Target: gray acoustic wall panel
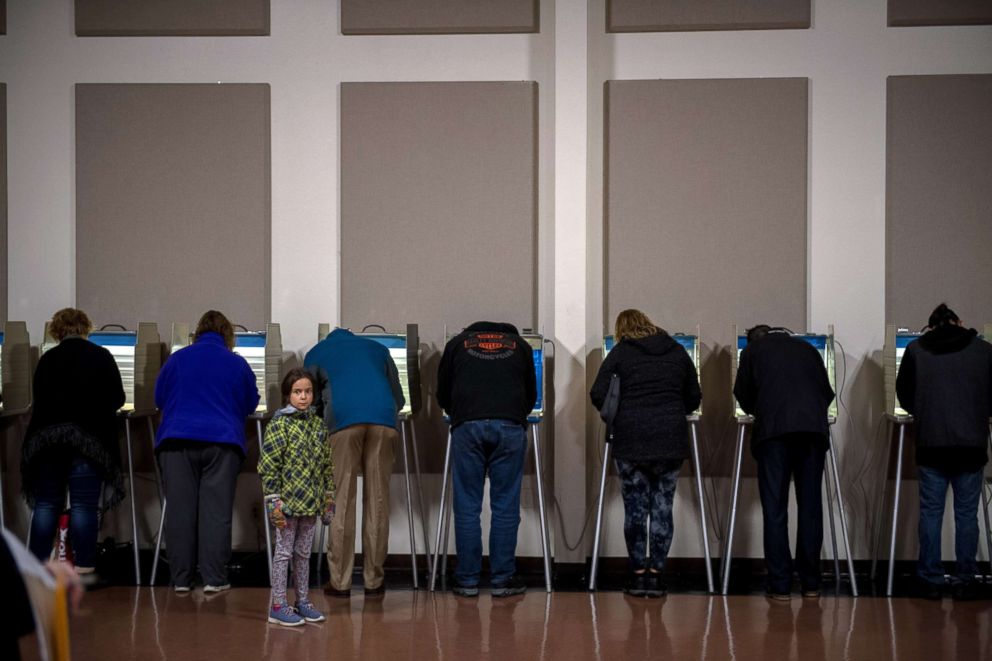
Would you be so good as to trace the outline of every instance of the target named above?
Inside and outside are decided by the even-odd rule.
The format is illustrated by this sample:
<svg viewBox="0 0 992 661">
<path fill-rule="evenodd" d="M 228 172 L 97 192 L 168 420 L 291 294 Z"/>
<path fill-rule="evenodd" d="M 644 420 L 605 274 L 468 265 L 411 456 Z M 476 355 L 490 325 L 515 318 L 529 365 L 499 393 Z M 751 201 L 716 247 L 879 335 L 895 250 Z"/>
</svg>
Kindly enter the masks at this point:
<svg viewBox="0 0 992 661">
<path fill-rule="evenodd" d="M 617 314 L 625 308 L 639 308 L 669 331 L 694 332 L 696 324 L 701 324 L 704 421 L 713 440 L 730 430 L 733 324 L 748 326 L 763 322 L 805 331 L 807 307 L 807 78 L 787 79 L 669 80 L 609 81 L 606 90 L 606 322 L 610 333 Z"/>
<path fill-rule="evenodd" d="M 341 30 L 344 35 L 378 34 L 440 34 L 463 33 L 531 33 L 539 31 L 539 0 L 341 0 Z"/>
<path fill-rule="evenodd" d="M 888 0 L 888 25 L 893 27 L 910 26 L 964 25 L 992 24 L 992 3 L 988 0 Z"/>
<path fill-rule="evenodd" d="M 899 76 L 888 77 L 887 106 L 886 237 L 886 323 L 922 327 L 935 305 L 945 300 L 968 324 L 979 327 L 992 318 L 992 147 L 992 74 L 971 75 Z"/>
<path fill-rule="evenodd" d="M 6 34 L 6 0 L 0 0 L 0 34 Z"/>
<path fill-rule="evenodd" d="M 797 29 L 808 29 L 811 25 L 811 0 L 607 0 L 607 32 L 701 31 L 708 30 Z"/>
<path fill-rule="evenodd" d="M 0 83 L 0 325 L 7 320 L 8 258 L 7 225 L 7 118 L 6 103 L 6 84 Z"/>
<path fill-rule="evenodd" d="M 98 323 L 155 321 L 166 338 L 172 321 L 195 322 L 203 311 L 213 307 L 226 313 L 233 322 L 257 329 L 270 318 L 270 90 L 268 84 L 76 84 L 76 303 Z"/>
<path fill-rule="evenodd" d="M 444 326 L 453 333 L 475 320 L 501 320 L 532 328 L 537 322 L 537 84 L 532 82 L 446 82 L 442 83 L 344 83 L 341 88 L 341 314 L 342 324 L 356 330 L 375 322 L 391 330 L 402 330 L 406 323 L 419 323 L 421 341 L 428 346 L 424 358 L 424 384 L 433 393 L 437 366 L 437 352 L 444 344 Z M 417 421 L 423 435 L 443 443 L 444 433 L 433 396 L 424 397 L 428 420 Z"/>
<path fill-rule="evenodd" d="M 75 0 L 75 28 L 77 36 L 262 36 L 270 34 L 270 0 Z"/>
</svg>

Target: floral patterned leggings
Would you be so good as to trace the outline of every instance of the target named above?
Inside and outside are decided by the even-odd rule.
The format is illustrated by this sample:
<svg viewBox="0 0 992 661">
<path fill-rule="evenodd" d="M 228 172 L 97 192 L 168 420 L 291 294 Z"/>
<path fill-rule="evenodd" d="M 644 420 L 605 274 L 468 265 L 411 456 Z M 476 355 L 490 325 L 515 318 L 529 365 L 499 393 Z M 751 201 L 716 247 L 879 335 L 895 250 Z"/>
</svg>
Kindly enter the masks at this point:
<svg viewBox="0 0 992 661">
<path fill-rule="evenodd" d="M 673 540 L 673 517 L 672 513 L 674 494 L 682 461 L 660 461 L 632 462 L 616 459 L 625 511 L 624 530 L 631 572 L 647 569 L 662 570 Z M 650 545 L 650 559 L 646 556 Z"/>
<path fill-rule="evenodd" d="M 293 571 L 297 602 L 307 602 L 309 579 L 309 562 L 314 535 L 319 520 L 317 516 L 287 516 L 285 528 L 276 528 L 276 541 L 272 569 L 272 605 L 287 605 L 288 566 L 291 557 L 293 560 Z"/>
</svg>

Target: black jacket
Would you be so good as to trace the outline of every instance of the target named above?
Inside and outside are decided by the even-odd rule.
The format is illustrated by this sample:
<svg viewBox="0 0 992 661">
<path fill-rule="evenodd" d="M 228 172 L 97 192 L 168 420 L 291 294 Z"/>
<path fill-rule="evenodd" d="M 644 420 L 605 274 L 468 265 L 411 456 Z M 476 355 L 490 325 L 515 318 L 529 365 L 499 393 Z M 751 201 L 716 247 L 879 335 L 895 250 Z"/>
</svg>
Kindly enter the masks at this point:
<svg viewBox="0 0 992 661">
<path fill-rule="evenodd" d="M 41 357 L 34 375 L 32 411 L 22 450 L 22 489 L 31 502 L 37 471 L 44 469 L 44 458 L 49 451 L 73 452 L 81 455 L 97 468 L 112 490 L 105 507 L 115 505 L 124 494 L 120 473 L 119 431 L 116 417 L 119 409 L 126 402 L 120 371 L 109 351 L 81 337 L 67 337 Z"/>
<path fill-rule="evenodd" d="M 734 389 L 734 394 L 742 409 L 756 418 L 752 432 L 752 449 L 763 440 L 798 433 L 811 433 L 821 435 L 825 443 L 829 434 L 828 411 L 835 394 L 831 388 L 825 366 L 819 352 L 804 340 L 779 332 L 773 332 L 760 339 L 747 345 L 741 353 Z"/>
<path fill-rule="evenodd" d="M 615 457 L 630 461 L 682 460 L 689 456 L 686 415 L 693 412 L 701 402 L 701 392 L 695 367 L 686 350 L 665 332 L 640 339 L 622 341 L 613 348 L 603 362 L 590 393 L 591 402 L 597 409 L 602 407 L 609 387 L 611 375 L 616 373 L 620 380 L 619 405 L 613 427 L 613 453 Z"/>
<path fill-rule="evenodd" d="M 536 401 L 537 394 L 536 375 L 532 349 L 511 324 L 491 322 L 476 322 L 449 341 L 445 347 L 439 366 L 436 397 L 440 406 L 450 415 L 452 429 L 465 421 L 483 419 L 504 419 L 524 424 Z"/>
<path fill-rule="evenodd" d="M 896 384 L 897 394 L 904 408 L 916 418 L 917 462 L 922 465 L 952 469 L 956 467 L 973 473 L 987 462 L 986 446 L 989 432 L 989 419 L 992 414 L 992 345 L 979 339 L 975 330 L 946 324 L 928 332 L 908 346 L 901 362 Z"/>
</svg>

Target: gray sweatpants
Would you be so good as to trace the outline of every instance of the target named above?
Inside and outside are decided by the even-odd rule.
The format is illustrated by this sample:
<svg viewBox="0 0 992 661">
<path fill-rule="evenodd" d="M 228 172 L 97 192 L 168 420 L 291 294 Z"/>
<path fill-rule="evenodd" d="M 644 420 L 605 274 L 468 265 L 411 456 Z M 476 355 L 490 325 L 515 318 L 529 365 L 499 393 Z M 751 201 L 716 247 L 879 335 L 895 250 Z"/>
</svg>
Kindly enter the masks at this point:
<svg viewBox="0 0 992 661">
<path fill-rule="evenodd" d="M 228 583 L 227 566 L 231 552 L 232 511 L 238 473 L 243 462 L 243 456 L 239 447 L 229 444 L 213 443 L 170 439 L 163 441 L 157 454 L 168 504 L 165 532 L 168 557 L 173 585 L 191 587 L 197 567 L 205 585 L 222 585 Z"/>
</svg>

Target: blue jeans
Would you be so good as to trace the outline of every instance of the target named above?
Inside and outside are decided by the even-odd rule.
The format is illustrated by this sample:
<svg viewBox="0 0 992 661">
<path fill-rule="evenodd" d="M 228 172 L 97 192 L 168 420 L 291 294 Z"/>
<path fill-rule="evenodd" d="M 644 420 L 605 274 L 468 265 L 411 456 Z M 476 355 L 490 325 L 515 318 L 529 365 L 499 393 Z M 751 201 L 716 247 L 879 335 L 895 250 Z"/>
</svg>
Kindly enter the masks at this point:
<svg viewBox="0 0 992 661">
<path fill-rule="evenodd" d="M 977 571 L 976 557 L 979 533 L 977 513 L 983 478 L 983 469 L 970 473 L 950 473 L 937 469 L 919 466 L 919 496 L 920 500 L 918 576 L 924 580 L 941 584 L 945 581 L 941 549 L 941 531 L 948 485 L 952 487 L 955 525 L 955 551 L 957 580 L 973 581 Z"/>
<path fill-rule="evenodd" d="M 75 565 L 81 567 L 91 567 L 95 566 L 97 540 L 99 529 L 99 503 L 102 481 L 96 469 L 84 459 L 78 456 L 58 456 L 38 474 L 35 503 L 30 533 L 30 550 L 38 558 L 44 560 L 51 554 L 58 525 L 58 520 L 65 507 L 66 490 L 68 486 L 70 498 L 70 517 L 69 534 Z"/>
<path fill-rule="evenodd" d="M 478 586 L 481 568 L 482 546 L 480 517 L 482 506 L 485 478 L 489 475 L 491 516 L 489 551 L 492 585 L 504 585 L 515 572 L 515 556 L 520 515 L 520 495 L 527 438 L 526 427 L 508 420 L 473 420 L 461 424 L 452 431 L 453 498 L 457 557 L 456 580 L 463 586 Z"/>
</svg>

